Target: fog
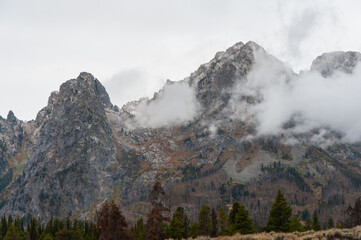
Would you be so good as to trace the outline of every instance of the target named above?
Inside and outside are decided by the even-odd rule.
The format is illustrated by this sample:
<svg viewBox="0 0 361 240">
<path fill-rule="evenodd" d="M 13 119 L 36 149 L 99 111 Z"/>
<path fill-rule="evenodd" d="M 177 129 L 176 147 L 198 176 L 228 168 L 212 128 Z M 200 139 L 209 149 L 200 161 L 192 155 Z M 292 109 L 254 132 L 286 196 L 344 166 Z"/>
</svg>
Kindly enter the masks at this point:
<svg viewBox="0 0 361 240">
<path fill-rule="evenodd" d="M 293 135 L 305 134 L 313 130 L 314 134 L 310 136 L 309 141 L 324 145 L 328 145 L 339 140 L 343 142 L 355 142 L 361 140 L 361 109 L 359 105 L 361 101 L 361 64 L 357 65 L 351 74 L 336 71 L 332 76 L 325 78 L 318 72 L 313 71 L 303 72 L 299 75 L 295 74 L 283 63 L 268 55 L 261 49 L 255 53 L 256 64 L 247 77 L 247 81 L 239 81 L 234 91 L 230 107 L 234 113 L 231 117 L 247 121 L 255 121 L 257 135 L 284 135 L 286 143 L 296 143 L 297 139 Z M 242 100 L 245 96 L 254 99 L 253 104 Z M 335 132 L 340 136 L 336 138 Z"/>
<path fill-rule="evenodd" d="M 135 118 L 139 127 L 150 127 L 155 128 L 169 125 L 185 123 L 192 120 L 197 115 L 200 105 L 197 100 L 195 90 L 186 82 L 176 82 L 172 83 L 167 83 L 161 91 L 159 92 L 157 97 L 148 102 L 144 102 L 138 105 L 138 106 L 135 110 Z"/>
</svg>

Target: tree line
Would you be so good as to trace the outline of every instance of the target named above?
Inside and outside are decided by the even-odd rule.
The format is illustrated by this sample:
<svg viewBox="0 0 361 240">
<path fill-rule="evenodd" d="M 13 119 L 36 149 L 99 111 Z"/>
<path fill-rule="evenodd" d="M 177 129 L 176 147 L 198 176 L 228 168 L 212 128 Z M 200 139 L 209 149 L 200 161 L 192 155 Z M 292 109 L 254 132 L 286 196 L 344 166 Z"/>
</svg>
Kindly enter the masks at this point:
<svg viewBox="0 0 361 240">
<path fill-rule="evenodd" d="M 233 235 L 237 233 L 246 234 L 250 234 L 259 231 L 289 232 L 313 230 L 317 231 L 322 229 L 316 211 L 312 214 L 312 219 L 308 218 L 303 225 L 296 217 L 292 217 L 292 209 L 280 189 L 278 192 L 269 214 L 266 226 L 256 229 L 247 209 L 242 205 L 237 202 L 234 203 L 228 214 L 222 206 L 218 211 L 207 204 L 203 205 L 198 215 L 198 221 L 192 224 L 184 208 L 178 207 L 170 219 L 170 209 L 166 207 L 167 197 L 165 192 L 160 182 L 156 182 L 150 194 L 150 198 L 152 207 L 145 220 L 141 217 L 133 227 L 129 227 L 124 216 L 114 201 L 110 202 L 105 202 L 97 213 L 97 217 L 96 222 L 66 218 L 62 219 L 52 218 L 46 224 L 42 224 L 40 220 L 32 217 L 25 225 L 22 218 L 16 217 L 14 220 L 10 214 L 6 219 L 5 214 L 0 221 L 0 240 L 117 240 L 121 239 L 130 240 L 161 240 L 169 238 L 176 239 L 186 239 L 190 237 L 195 238 L 199 236 L 208 236 L 212 237 Z M 361 198 L 358 198 L 353 208 L 350 205 L 346 211 L 349 216 L 343 224 L 346 227 L 352 227 L 357 225 L 361 225 Z M 328 228 L 334 228 L 335 226 L 333 219 L 329 218 L 327 225 Z"/>
</svg>

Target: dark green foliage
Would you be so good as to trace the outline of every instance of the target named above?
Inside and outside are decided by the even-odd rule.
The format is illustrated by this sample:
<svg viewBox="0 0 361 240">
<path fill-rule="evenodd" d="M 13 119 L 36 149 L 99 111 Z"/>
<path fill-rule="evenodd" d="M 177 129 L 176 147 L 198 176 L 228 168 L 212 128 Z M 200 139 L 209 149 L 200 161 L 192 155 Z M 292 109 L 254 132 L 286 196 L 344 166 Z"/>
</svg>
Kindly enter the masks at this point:
<svg viewBox="0 0 361 240">
<path fill-rule="evenodd" d="M 20 217 L 16 217 L 14 222 L 14 226 L 18 229 L 19 232 L 24 232 L 24 225 L 23 221 Z"/>
<path fill-rule="evenodd" d="M 304 229 L 306 231 L 312 230 L 312 222 L 310 218 L 308 218 L 307 220 L 306 218 Z"/>
<path fill-rule="evenodd" d="M 11 225 L 10 225 L 8 230 L 5 236 L 4 240 L 22 240 L 22 238 L 19 232 L 15 226 Z"/>
<path fill-rule="evenodd" d="M 204 204 L 201 209 L 198 217 L 199 231 L 199 235 L 204 236 L 210 236 L 212 231 L 211 218 L 211 209 L 209 205 L 208 204 Z"/>
<path fill-rule="evenodd" d="M 232 207 L 232 209 L 229 215 L 230 224 L 235 224 L 236 215 L 240 208 L 240 204 L 237 202 L 235 202 Z"/>
<path fill-rule="evenodd" d="M 232 226 L 232 232 L 233 234 L 237 232 L 238 232 L 242 234 L 250 234 L 255 232 L 255 229 L 253 225 L 253 221 L 252 218 L 249 217 L 248 212 L 243 205 L 241 205 L 236 213 L 235 222 Z"/>
<path fill-rule="evenodd" d="M 329 217 L 329 218 L 327 222 L 327 228 L 330 229 L 334 228 L 335 226 L 334 221 L 332 217 Z"/>
<path fill-rule="evenodd" d="M 37 240 L 39 237 L 41 233 L 41 226 L 40 222 L 36 219 L 32 217 L 29 223 L 28 222 L 27 231 L 29 232 L 30 240 Z"/>
<path fill-rule="evenodd" d="M 182 214 L 182 213 L 178 208 L 175 212 L 168 228 L 168 237 L 174 239 L 181 239 L 184 237 L 185 233 L 184 224 L 184 220 Z"/>
<path fill-rule="evenodd" d="M 273 203 L 267 222 L 267 230 L 269 231 L 282 232 L 289 232 L 290 230 L 290 220 L 292 212 L 292 208 L 291 207 L 287 202 L 280 189 L 278 191 L 275 202 Z"/>
<path fill-rule="evenodd" d="M 172 219 L 167 231 L 168 233 L 168 237 L 171 238 L 176 239 L 180 239 L 182 238 L 187 239 L 189 236 L 190 226 L 190 221 L 186 214 L 185 213 L 184 208 L 180 207 L 178 207 L 175 212 Z"/>
<path fill-rule="evenodd" d="M 8 221 L 7 222 L 9 228 L 12 224 L 13 226 L 13 219 L 11 214 L 9 215 L 8 216 Z"/>
<path fill-rule="evenodd" d="M 302 225 L 299 220 L 295 217 L 292 217 L 290 220 L 290 232 L 303 232 L 304 230 L 303 226 Z"/>
<path fill-rule="evenodd" d="M 53 240 L 53 236 L 49 233 L 47 234 L 46 234 L 42 240 Z"/>
<path fill-rule="evenodd" d="M 321 226 L 319 221 L 318 216 L 316 211 L 314 211 L 312 219 L 312 228 L 314 231 L 318 231 L 321 230 Z"/>
<path fill-rule="evenodd" d="M 220 236 L 229 235 L 230 233 L 230 227 L 228 217 L 223 207 L 222 206 L 219 210 L 218 219 L 219 230 L 219 234 Z"/>
<path fill-rule="evenodd" d="M 191 228 L 190 231 L 190 236 L 193 238 L 195 238 L 199 236 L 200 235 L 199 230 L 199 225 L 198 223 L 194 223 Z"/>
<path fill-rule="evenodd" d="M 211 237 L 215 237 L 218 236 L 218 228 L 217 213 L 215 209 L 213 207 L 212 209 L 211 216 L 211 220 L 212 228 Z"/>
<path fill-rule="evenodd" d="M 133 229 L 132 227 L 131 234 L 131 239 L 136 240 L 143 240 L 145 236 L 146 230 L 146 226 L 145 226 L 143 218 L 139 218 L 137 222 Z"/>
<path fill-rule="evenodd" d="M 301 219 L 305 221 L 307 219 L 310 217 L 310 213 L 309 213 L 308 209 L 306 209 L 302 212 Z"/>
<path fill-rule="evenodd" d="M 1 217 L 0 229 L 0 233 L 3 238 L 6 234 L 8 229 L 8 227 L 7 221 L 5 215 L 3 215 L 2 219 Z"/>
</svg>

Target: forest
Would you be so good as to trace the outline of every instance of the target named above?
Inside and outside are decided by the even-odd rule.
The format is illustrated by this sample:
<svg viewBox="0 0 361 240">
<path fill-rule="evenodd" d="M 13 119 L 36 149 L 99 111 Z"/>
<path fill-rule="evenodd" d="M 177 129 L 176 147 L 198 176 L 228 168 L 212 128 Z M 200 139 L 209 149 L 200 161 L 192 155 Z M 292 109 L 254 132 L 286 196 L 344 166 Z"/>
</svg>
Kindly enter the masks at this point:
<svg viewBox="0 0 361 240">
<path fill-rule="evenodd" d="M 167 196 L 160 182 L 156 182 L 149 196 L 151 201 L 152 207 L 145 220 L 141 217 L 134 226 L 129 226 L 117 205 L 114 201 L 105 201 L 99 210 L 95 222 L 68 218 L 60 219 L 52 217 L 47 223 L 43 223 L 40 218 L 31 217 L 25 224 L 24 218 L 3 215 L 0 222 L 0 240 L 113 240 L 117 239 L 136 240 L 152 240 L 196 238 L 200 236 L 214 237 L 223 236 L 231 236 L 237 234 L 249 234 L 265 232 L 288 233 L 292 232 L 319 231 L 323 229 L 344 228 L 350 228 L 361 224 L 361 197 L 356 200 L 354 207 L 350 206 L 346 209 L 348 217 L 344 222 L 334 223 L 331 216 L 325 226 L 321 226 L 316 210 L 312 213 L 312 217 L 301 223 L 298 218 L 292 216 L 292 208 L 288 203 L 281 190 L 278 190 L 277 195 L 268 216 L 266 226 L 255 227 L 253 221 L 245 207 L 236 201 L 229 210 L 229 215 L 223 207 L 217 210 L 207 204 L 203 205 L 198 216 L 198 222 L 191 223 L 190 219 L 187 215 L 184 208 L 178 207 L 171 217 L 170 209 L 166 207 Z"/>
</svg>

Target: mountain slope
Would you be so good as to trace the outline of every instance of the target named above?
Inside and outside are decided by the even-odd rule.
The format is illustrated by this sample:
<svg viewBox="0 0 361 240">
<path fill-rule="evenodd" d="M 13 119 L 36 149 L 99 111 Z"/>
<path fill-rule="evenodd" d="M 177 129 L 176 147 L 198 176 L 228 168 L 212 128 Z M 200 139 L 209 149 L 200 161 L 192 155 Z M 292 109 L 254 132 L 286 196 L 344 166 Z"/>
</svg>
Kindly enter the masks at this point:
<svg viewBox="0 0 361 240">
<path fill-rule="evenodd" d="M 262 225 L 278 188 L 282 188 L 294 209 L 294 214 L 300 214 L 306 210 L 318 210 L 323 221 L 331 214 L 341 219 L 345 208 L 361 191 L 361 143 L 344 143 L 339 132 L 318 126 L 303 132 L 296 132 L 297 128 L 302 122 L 297 115 L 283 123 L 279 133 L 261 134 L 259 119 L 256 111 L 267 96 L 263 89 L 280 83 L 288 85 L 298 76 L 282 62 L 270 55 L 253 41 L 246 44 L 238 43 L 225 51 L 217 53 L 214 58 L 182 81 L 168 83 L 150 100 L 145 99 L 127 104 L 121 109 L 112 105 L 104 87 L 90 73 L 81 73 L 77 79 L 70 80 L 61 85 L 60 90 L 51 94 L 47 106 L 40 111 L 35 121 L 27 122 L 18 121 L 11 111 L 6 119 L 0 119 L 1 156 L 0 161 L 1 213 L 10 213 L 22 216 L 38 215 L 48 219 L 51 215 L 91 217 L 98 204 L 107 199 L 115 199 L 120 202 L 129 221 L 145 215 L 149 209 L 148 192 L 155 180 L 162 180 L 169 194 L 171 207 L 183 206 L 194 219 L 202 204 L 207 202 L 215 207 L 226 206 L 238 201 L 247 206 L 257 223 Z M 339 52 L 321 55 L 312 63 L 311 71 L 318 71 L 325 77 L 330 77 L 336 70 L 351 74 L 361 58 L 359 53 L 345 53 Z M 323 137 L 321 143 L 327 140 L 332 143 L 327 145 L 317 144 L 316 137 Z M 173 94 L 177 96 L 177 105 L 168 105 L 174 98 Z M 175 118 L 167 118 L 166 112 L 174 114 Z"/>
</svg>

